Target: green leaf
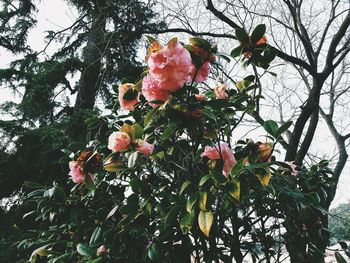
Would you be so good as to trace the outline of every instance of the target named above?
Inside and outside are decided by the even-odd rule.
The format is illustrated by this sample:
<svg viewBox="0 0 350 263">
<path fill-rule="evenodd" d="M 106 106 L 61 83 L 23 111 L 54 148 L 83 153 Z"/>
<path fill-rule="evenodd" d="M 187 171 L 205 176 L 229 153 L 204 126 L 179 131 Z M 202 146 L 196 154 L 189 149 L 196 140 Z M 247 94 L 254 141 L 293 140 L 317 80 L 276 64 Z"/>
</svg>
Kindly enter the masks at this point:
<svg viewBox="0 0 350 263">
<path fill-rule="evenodd" d="M 275 48 L 270 46 L 264 51 L 264 54 L 263 58 L 265 62 L 269 64 L 270 63 L 276 58 L 277 52 Z"/>
<path fill-rule="evenodd" d="M 117 210 L 118 210 L 119 206 L 117 204 L 109 213 L 106 218 L 107 219 L 114 215 Z"/>
<path fill-rule="evenodd" d="M 266 26 L 263 24 L 258 25 L 254 30 L 253 30 L 251 38 L 253 44 L 254 43 L 255 43 L 265 35 L 266 30 Z"/>
<path fill-rule="evenodd" d="M 213 215 L 212 211 L 202 211 L 202 209 L 199 213 L 198 218 L 198 223 L 201 231 L 208 237 L 209 237 L 210 230 L 213 222 Z"/>
<path fill-rule="evenodd" d="M 136 151 L 134 152 L 129 155 L 128 162 L 128 168 L 133 168 L 135 166 L 138 155 L 138 152 Z"/>
<path fill-rule="evenodd" d="M 235 48 L 231 51 L 230 56 L 234 58 L 240 56 L 243 48 L 242 46 L 239 46 Z"/>
<path fill-rule="evenodd" d="M 95 191 L 96 187 L 95 189 L 95 185 L 89 174 L 85 174 L 85 184 L 86 186 L 89 190 L 90 191 L 92 192 Z"/>
<path fill-rule="evenodd" d="M 247 33 L 246 33 L 244 29 L 240 28 L 236 28 L 235 33 L 237 40 L 241 42 L 242 43 L 247 43 L 249 39 L 249 37 Z"/>
<path fill-rule="evenodd" d="M 219 52 L 215 54 L 220 58 L 224 59 L 226 62 L 230 63 L 231 61 L 231 59 L 225 54 Z"/>
<path fill-rule="evenodd" d="M 149 43 L 152 44 L 154 42 L 158 42 L 153 36 L 147 35 L 146 36 L 146 37 Z"/>
<path fill-rule="evenodd" d="M 181 195 L 186 188 L 191 184 L 192 184 L 192 182 L 188 180 L 184 182 L 181 187 L 179 194 Z"/>
<path fill-rule="evenodd" d="M 191 213 L 187 213 L 181 218 L 180 223 L 180 227 L 183 233 L 183 234 L 187 234 L 191 229 L 194 223 L 195 217 L 195 211 L 193 210 L 192 209 Z"/>
<path fill-rule="evenodd" d="M 267 132 L 273 136 L 275 139 L 278 132 L 278 126 L 276 122 L 272 120 L 268 120 L 264 122 L 263 127 L 265 130 Z"/>
<path fill-rule="evenodd" d="M 349 247 L 348 246 L 347 243 L 343 241 L 340 241 L 338 242 L 342 249 L 345 250 Z"/>
<path fill-rule="evenodd" d="M 243 158 L 239 160 L 231 170 L 231 176 L 234 177 L 245 167 L 245 163 L 244 165 L 245 160 Z"/>
<path fill-rule="evenodd" d="M 167 213 L 167 214 L 165 218 L 165 223 L 166 227 L 168 227 L 174 224 L 177 218 L 179 212 L 181 208 L 181 206 L 177 206 L 179 205 L 175 206 Z"/>
<path fill-rule="evenodd" d="M 76 248 L 77 251 L 80 255 L 90 257 L 95 256 L 96 253 L 95 250 L 94 250 L 87 245 L 82 243 L 79 243 Z"/>
<path fill-rule="evenodd" d="M 93 122 L 89 124 L 88 123 L 87 129 L 90 130 L 94 130 L 98 128 L 102 123 L 102 121 L 98 119 Z"/>
<path fill-rule="evenodd" d="M 236 82 L 236 87 L 241 91 L 245 90 L 246 88 L 250 86 L 252 82 L 249 80 L 247 80 L 243 79 L 243 80 Z"/>
<path fill-rule="evenodd" d="M 277 133 L 278 137 L 286 131 L 288 130 L 288 129 L 293 123 L 294 122 L 290 121 L 285 123 L 278 129 Z"/>
<path fill-rule="evenodd" d="M 143 136 L 143 130 L 142 126 L 138 124 L 134 124 L 133 126 L 134 130 L 134 135 L 135 139 L 141 139 Z"/>
<path fill-rule="evenodd" d="M 205 117 L 206 118 L 212 120 L 216 122 L 216 117 L 212 112 L 211 110 L 204 108 L 202 111 L 202 112 Z M 222 101 L 221 99 L 220 101 Z"/>
<path fill-rule="evenodd" d="M 204 211 L 207 211 L 206 205 L 207 199 L 207 193 L 205 192 L 199 192 L 199 208 Z"/>
<path fill-rule="evenodd" d="M 144 127 L 146 127 L 152 120 L 157 110 L 157 108 L 153 108 L 155 109 L 150 110 L 146 115 L 144 118 Z"/>
<path fill-rule="evenodd" d="M 103 164 L 103 169 L 108 172 L 115 172 L 126 169 L 128 167 L 122 163 L 118 161 L 113 161 L 112 159 L 110 160 L 109 160 Z"/>
<path fill-rule="evenodd" d="M 148 250 L 148 257 L 152 260 L 150 261 L 159 262 L 161 258 L 160 252 L 160 249 L 159 249 L 157 244 L 152 244 Z"/>
<path fill-rule="evenodd" d="M 96 227 L 90 238 L 89 245 L 93 246 L 94 245 L 98 242 L 102 235 L 102 228 L 98 226 L 99 227 Z"/>
<path fill-rule="evenodd" d="M 194 194 L 190 196 L 189 197 L 186 204 L 186 210 L 190 213 L 192 210 L 192 208 L 195 203 L 198 199 L 198 194 Z"/>
<path fill-rule="evenodd" d="M 199 182 L 199 185 L 200 187 L 204 185 L 211 177 L 210 175 L 207 175 L 203 176 Z"/>
<path fill-rule="evenodd" d="M 200 47 L 201 48 L 207 51 L 210 51 L 211 49 L 211 44 L 207 41 L 201 38 L 195 37 L 191 37 L 193 38 L 189 38 L 189 42 L 194 46 Z"/>
<path fill-rule="evenodd" d="M 125 215 L 132 214 L 136 213 L 139 209 L 139 205 L 137 204 L 129 204 L 122 206 L 119 210 L 121 214 Z"/>
<path fill-rule="evenodd" d="M 170 123 L 165 129 L 161 136 L 161 140 L 168 140 L 174 133 L 176 129 L 176 124 L 174 123 Z"/>
<path fill-rule="evenodd" d="M 336 252 L 334 253 L 337 263 L 346 263 L 347 262 L 345 258 L 338 252 Z"/>
<path fill-rule="evenodd" d="M 234 178 L 231 183 L 230 182 L 227 186 L 227 189 L 230 195 L 237 201 L 241 200 L 240 199 L 240 181 L 238 179 Z"/>
<path fill-rule="evenodd" d="M 214 171 L 212 173 L 211 171 L 211 176 L 216 184 L 218 185 L 227 183 L 228 181 L 228 179 L 221 173 Z"/>
<path fill-rule="evenodd" d="M 49 263 L 55 263 L 68 262 L 70 262 L 66 260 L 70 259 L 71 255 L 71 253 L 66 253 L 58 257 L 54 258 L 49 261 Z"/>
</svg>

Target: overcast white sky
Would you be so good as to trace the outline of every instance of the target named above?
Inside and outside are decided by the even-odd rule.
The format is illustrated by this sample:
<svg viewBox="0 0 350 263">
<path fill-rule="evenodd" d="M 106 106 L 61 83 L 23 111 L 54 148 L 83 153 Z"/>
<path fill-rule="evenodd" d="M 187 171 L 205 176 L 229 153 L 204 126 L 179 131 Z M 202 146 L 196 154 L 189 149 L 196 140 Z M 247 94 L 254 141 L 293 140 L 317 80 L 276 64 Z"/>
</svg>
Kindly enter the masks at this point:
<svg viewBox="0 0 350 263">
<path fill-rule="evenodd" d="M 29 42 L 32 48 L 39 51 L 42 50 L 45 45 L 44 38 L 45 34 L 44 31 L 49 30 L 58 30 L 66 27 L 70 25 L 74 22 L 75 10 L 70 9 L 63 0 L 51 0 L 49 1 L 42 1 L 38 8 L 39 10 L 37 27 L 32 30 L 29 36 Z M 337 206 L 338 204 L 350 201 L 350 191 L 347 189 L 350 184 L 350 166 L 348 161 L 346 168 L 344 170 L 339 182 L 337 194 L 333 202 L 332 207 Z M 329 154 L 330 149 L 334 147 L 333 143 L 328 134 L 327 128 L 324 123 L 321 123 L 317 137 L 318 142 L 317 151 L 320 151 L 325 154 Z M 0 103 L 9 100 L 14 100 L 18 101 L 20 97 L 14 94 L 9 90 L 1 89 Z M 15 57 L 1 49 L 0 49 L 0 68 L 8 66 L 10 61 Z M 248 134 L 249 136 L 256 140 L 264 140 L 258 136 L 264 133 L 261 129 Z M 236 139 L 239 139 L 246 131 L 242 130 L 237 133 Z M 46 51 L 50 54 L 55 48 L 54 45 Z"/>
</svg>

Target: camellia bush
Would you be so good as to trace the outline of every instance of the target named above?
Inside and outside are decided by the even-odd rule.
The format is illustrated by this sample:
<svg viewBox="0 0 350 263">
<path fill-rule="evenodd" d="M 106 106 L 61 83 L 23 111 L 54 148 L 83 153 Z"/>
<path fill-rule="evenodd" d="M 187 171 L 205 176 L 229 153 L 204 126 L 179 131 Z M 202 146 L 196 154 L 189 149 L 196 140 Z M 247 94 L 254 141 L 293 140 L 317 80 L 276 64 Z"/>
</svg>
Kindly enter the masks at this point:
<svg viewBox="0 0 350 263">
<path fill-rule="evenodd" d="M 308 168 L 298 168 L 292 163 L 278 161 L 275 157 L 275 147 L 281 135 L 292 123 L 287 123 L 279 127 L 275 121 L 265 121 L 266 138 L 263 142 L 250 139 L 234 142 L 232 138 L 244 115 L 255 112 L 262 88 L 257 75 L 250 75 L 234 83 L 210 80 L 210 74 L 224 69 L 218 62 L 220 56 L 229 59 L 218 52 L 216 47 L 204 39 L 190 37 L 189 44 L 183 44 L 175 37 L 167 43 L 160 43 L 152 37 L 147 37 L 150 43 L 146 58 L 147 67 L 137 84 L 124 83 L 115 88 L 115 99 L 110 108 L 113 114 L 93 117 L 87 120 L 90 136 L 86 144 L 72 143 L 63 151 L 68 155 L 60 161 L 70 168 L 67 185 L 43 186 L 31 183 L 25 185 L 32 190 L 24 205 L 26 212 L 10 239 L 12 251 L 7 252 L 9 257 L 37 262 L 240 262 L 249 257 L 255 262 L 282 262 L 287 255 L 281 251 L 287 240 L 295 240 L 295 246 L 305 246 L 309 261 L 322 258 L 319 248 L 328 242 L 323 237 L 324 228 L 320 219 L 324 212 L 318 206 L 331 183 L 326 161 Z M 241 44 L 230 55 L 241 57 L 246 66 L 251 65 L 265 71 L 274 57 L 274 50 L 266 46 L 265 26 L 260 25 L 249 35 L 243 31 L 236 32 Z M 294 229 L 293 233 L 283 231 L 287 225 Z M 123 114 L 116 114 L 119 108 Z"/>
</svg>

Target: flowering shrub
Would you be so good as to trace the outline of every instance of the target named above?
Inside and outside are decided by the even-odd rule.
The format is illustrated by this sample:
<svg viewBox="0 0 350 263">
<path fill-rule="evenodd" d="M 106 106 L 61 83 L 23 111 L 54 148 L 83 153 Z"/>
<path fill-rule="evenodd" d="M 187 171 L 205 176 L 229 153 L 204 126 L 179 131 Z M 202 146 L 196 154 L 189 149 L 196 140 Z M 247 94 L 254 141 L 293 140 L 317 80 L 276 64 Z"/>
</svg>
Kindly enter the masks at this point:
<svg viewBox="0 0 350 263">
<path fill-rule="evenodd" d="M 328 178 L 325 163 L 320 163 L 310 171 L 297 169 L 293 164 L 276 161 L 274 154 L 278 139 L 291 123 L 279 127 L 274 121 L 265 121 L 264 128 L 269 134 L 265 142 L 255 142 L 250 139 L 234 142 L 232 137 L 244 114 L 252 112 L 259 97 L 255 93 L 258 83 L 255 77 L 250 76 L 242 83 L 202 83 L 209 78 L 210 68 L 218 67 L 216 47 L 204 39 L 190 38 L 190 44 L 183 45 L 174 37 L 165 46 L 149 36 L 150 46 L 146 58 L 147 68 L 143 77 L 135 84 L 120 84 L 115 99 L 115 106 L 127 111 L 123 116 L 115 114 L 88 119 L 87 123 L 93 137 L 87 147 L 78 143 L 71 144 L 66 151 L 71 157 L 69 165 L 73 188 L 65 190 L 57 185 L 45 189 L 39 188 L 30 195 L 37 203 L 36 209 L 26 216 L 36 214 L 43 230 L 35 237 L 31 237 L 32 244 L 24 247 L 25 242 L 17 244 L 18 249 L 36 248 L 30 257 L 32 261 L 45 256 L 52 262 L 228 262 L 241 262 L 247 255 L 252 258 L 278 261 L 283 244 L 278 233 L 284 224 L 295 224 L 296 234 L 305 242 L 309 242 L 307 231 L 314 228 L 318 211 L 319 194 L 313 189 L 302 189 L 299 185 L 315 177 L 327 182 Z M 259 59 L 253 56 L 253 51 L 250 63 L 256 63 Z M 261 36 L 255 44 L 260 46 L 262 42 Z M 298 217 L 308 213 L 308 218 Z"/>
</svg>

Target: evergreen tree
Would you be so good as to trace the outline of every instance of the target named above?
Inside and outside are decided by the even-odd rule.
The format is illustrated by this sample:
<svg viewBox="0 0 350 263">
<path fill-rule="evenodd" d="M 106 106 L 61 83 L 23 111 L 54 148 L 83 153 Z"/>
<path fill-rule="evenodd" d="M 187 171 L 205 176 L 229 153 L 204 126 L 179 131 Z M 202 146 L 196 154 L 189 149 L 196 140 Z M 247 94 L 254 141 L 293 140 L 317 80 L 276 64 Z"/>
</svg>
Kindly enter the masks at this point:
<svg viewBox="0 0 350 263">
<path fill-rule="evenodd" d="M 152 3 L 135 0 L 83 0 L 67 1 L 70 6 L 78 10 L 78 17 L 69 27 L 61 30 L 47 32 L 47 46 L 41 51 L 33 51 L 27 44 L 26 38 L 30 30 L 37 22 L 35 17 L 39 1 L 15 1 L 5 0 L 0 15 L 0 45 L 20 57 L 12 62 L 9 68 L 0 69 L 0 85 L 24 93 L 20 103 L 6 102 L 1 107 L 1 112 L 13 116 L 10 120 L 0 122 L 1 139 L 0 166 L 0 197 L 7 196 L 19 188 L 25 180 L 49 182 L 65 175 L 57 161 L 61 156 L 61 149 L 72 141 L 86 142 L 85 119 L 96 111 L 95 104 L 97 96 L 101 96 L 106 104 L 112 99 L 110 92 L 113 85 L 121 81 L 122 76 L 131 81 L 142 72 L 142 65 L 136 59 L 142 33 L 163 26 L 161 22 L 156 22 Z M 54 43 L 59 47 L 51 57 L 46 54 L 46 48 Z M 74 106 L 70 105 L 69 96 L 76 94 Z M 72 85 L 71 75 L 80 79 Z"/>
</svg>

